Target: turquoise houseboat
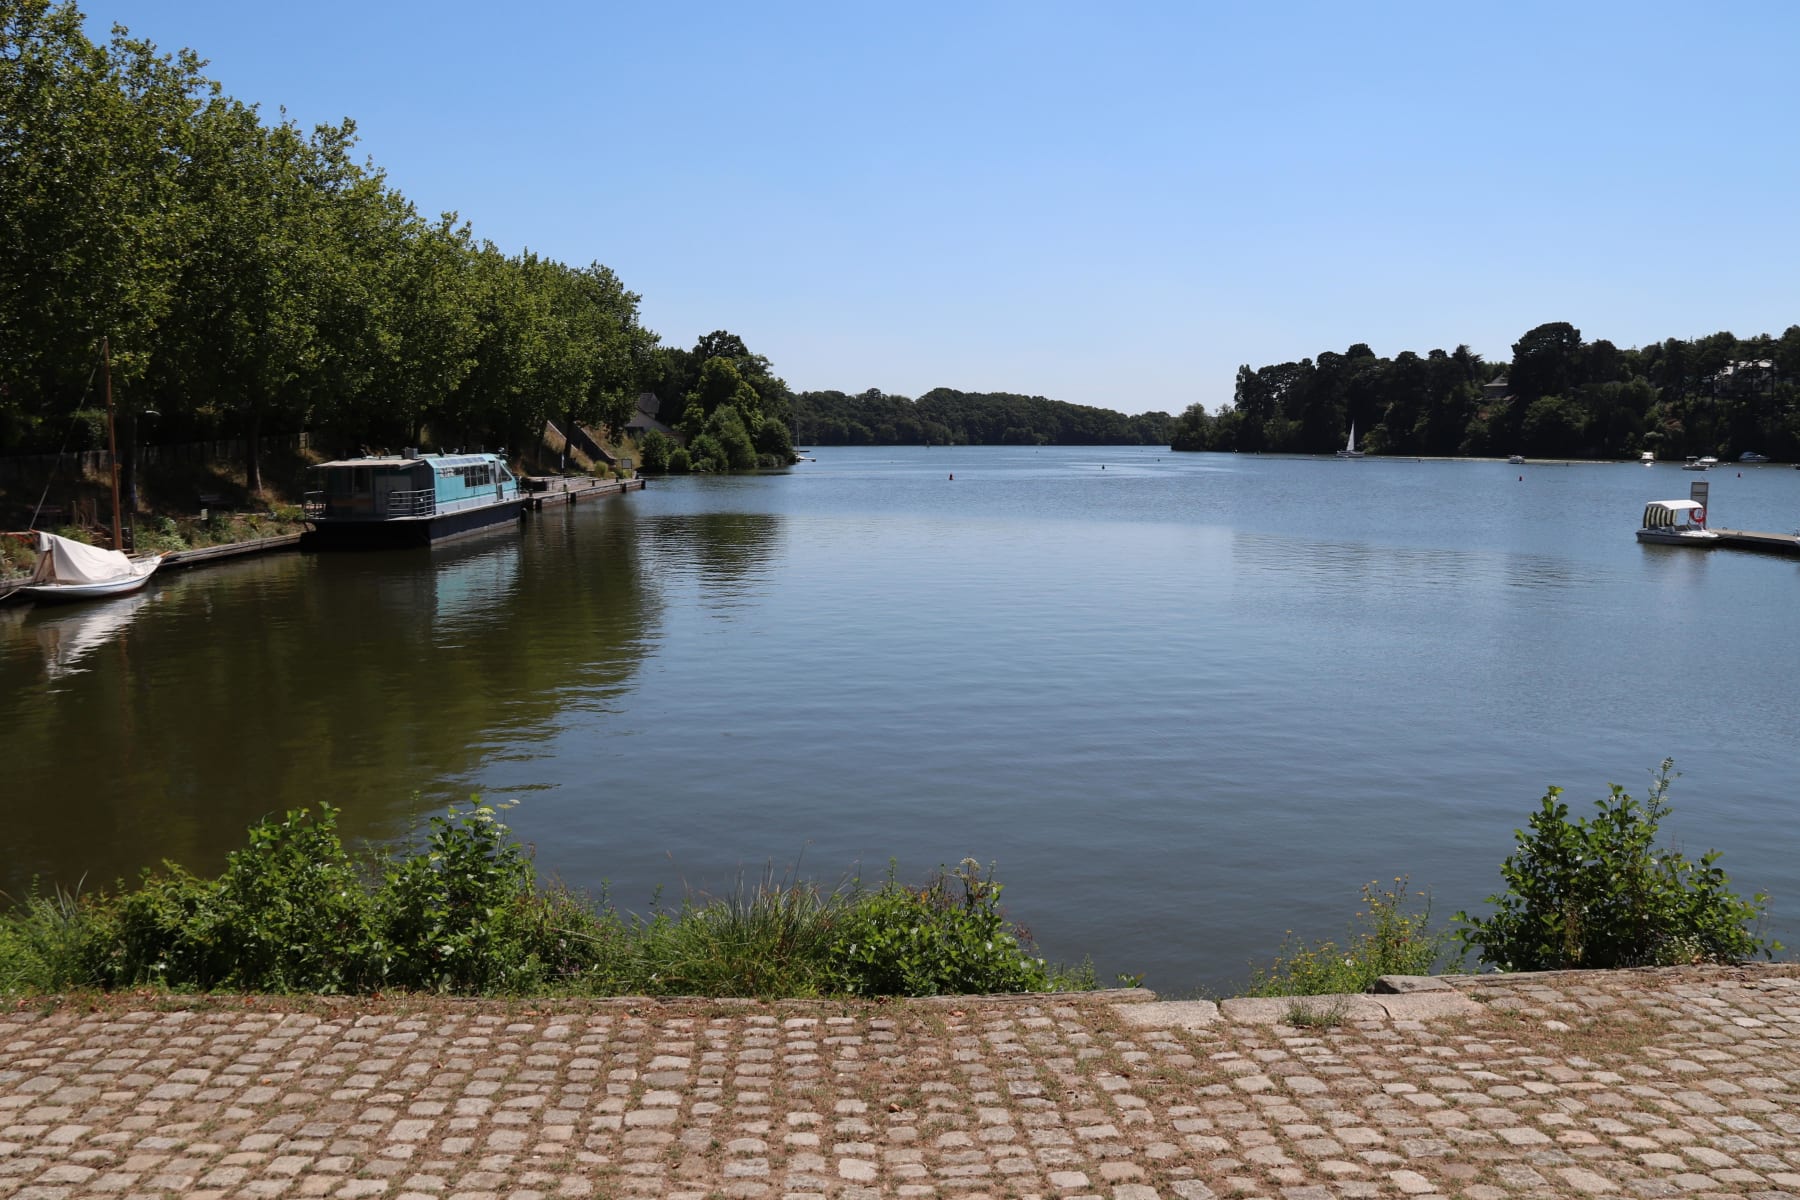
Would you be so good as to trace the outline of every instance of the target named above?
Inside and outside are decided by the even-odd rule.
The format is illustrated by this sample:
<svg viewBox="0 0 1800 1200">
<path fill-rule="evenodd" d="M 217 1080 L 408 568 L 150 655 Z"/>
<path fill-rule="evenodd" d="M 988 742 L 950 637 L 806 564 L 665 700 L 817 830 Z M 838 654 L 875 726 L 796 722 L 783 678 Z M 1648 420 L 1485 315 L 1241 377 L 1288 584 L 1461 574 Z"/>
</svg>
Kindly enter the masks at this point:
<svg viewBox="0 0 1800 1200">
<path fill-rule="evenodd" d="M 309 548 L 421 545 L 519 520 L 525 501 L 517 479 L 497 455 L 486 453 L 442 455 L 409 453 L 399 456 L 364 457 L 324 463 L 313 469 L 322 475 L 323 488 L 304 494 L 304 515 L 311 528 L 302 539 Z"/>
</svg>

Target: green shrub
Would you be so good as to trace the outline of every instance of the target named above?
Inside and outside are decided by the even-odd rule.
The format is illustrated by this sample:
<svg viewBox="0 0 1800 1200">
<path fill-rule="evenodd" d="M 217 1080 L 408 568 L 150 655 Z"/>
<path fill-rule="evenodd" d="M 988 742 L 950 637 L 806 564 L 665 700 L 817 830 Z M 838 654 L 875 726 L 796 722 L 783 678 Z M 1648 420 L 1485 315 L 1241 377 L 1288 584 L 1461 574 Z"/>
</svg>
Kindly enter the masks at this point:
<svg viewBox="0 0 1800 1200">
<path fill-rule="evenodd" d="M 785 421 L 771 417 L 757 416 L 753 438 L 759 461 L 774 466 L 783 467 L 791 464 L 796 460 L 791 434 Z"/>
<path fill-rule="evenodd" d="M 703 432 L 692 438 L 687 448 L 690 460 L 690 470 L 695 473 L 724 473 L 730 469 L 730 462 L 726 448 L 714 434 Z"/>
<path fill-rule="evenodd" d="M 1763 918 L 1767 897 L 1759 893 L 1747 902 L 1731 891 L 1715 850 L 1692 862 L 1676 851 L 1655 847 L 1658 824 L 1671 810 L 1666 800 L 1674 761 L 1665 759 L 1642 806 L 1616 784 L 1597 805 L 1594 817 L 1571 820 L 1560 788 L 1551 786 L 1529 821 L 1530 831 L 1514 831 L 1518 849 L 1500 868 L 1508 891 L 1488 898 L 1495 911 L 1485 919 L 1456 914 L 1464 947 L 1478 950 L 1480 961 L 1507 970 L 1620 967 L 1738 961 L 1779 951 L 1780 944 L 1764 940 L 1750 928 Z"/>
<path fill-rule="evenodd" d="M 497 819 L 495 807 L 479 804 L 431 818 L 426 853 L 391 858 L 376 902 L 377 922 L 385 952 L 385 976 L 392 985 L 427 991 L 477 992 L 508 988 L 537 973 L 532 966 L 535 948 L 525 938 L 510 936 L 528 929 L 521 906 L 532 895 L 534 875 L 522 847 L 508 838 L 508 827 Z"/>
<path fill-rule="evenodd" d="M 689 473 L 694 469 L 690 453 L 686 447 L 677 445 L 670 451 L 668 459 L 668 472 L 672 474 L 684 474 Z"/>
<path fill-rule="evenodd" d="M 1330 941 L 1310 943 L 1287 938 L 1271 967 L 1255 970 L 1247 994 L 1259 996 L 1312 995 L 1365 992 L 1382 975 L 1429 975 L 1443 955 L 1451 934 L 1429 930 L 1430 902 L 1427 892 L 1408 893 L 1406 877 L 1396 877 L 1392 888 L 1382 889 L 1373 881 L 1362 888 L 1362 908 L 1356 915 L 1357 924 L 1343 948 Z M 1408 911 L 1412 895 L 1424 900 L 1422 911 Z"/>
<path fill-rule="evenodd" d="M 858 895 L 837 924 L 829 948 L 829 969 L 834 991 L 860 996 L 995 993 L 1051 990 L 1054 976 L 1041 958 L 1034 958 L 998 906 L 1002 887 L 972 859 L 965 859 L 955 874 L 942 871 L 923 888 L 914 889 L 898 884 L 891 874 L 878 891 Z"/>
<path fill-rule="evenodd" d="M 189 548 L 189 543 L 182 533 L 174 517 L 162 516 L 150 519 L 135 528 L 133 535 L 133 550 L 140 553 L 181 551 Z"/>
<path fill-rule="evenodd" d="M 375 949 L 371 901 L 361 873 L 345 851 L 336 830 L 337 809 L 322 803 L 316 817 L 301 809 L 251 827 L 248 846 L 229 855 L 225 872 L 216 880 L 203 880 L 170 863 L 161 876 L 147 876 L 141 887 L 99 907 L 99 922 L 106 936 L 93 961 L 95 977 L 112 986 L 158 983 L 181 988 L 333 992 L 357 990 L 370 984 Z"/>
</svg>

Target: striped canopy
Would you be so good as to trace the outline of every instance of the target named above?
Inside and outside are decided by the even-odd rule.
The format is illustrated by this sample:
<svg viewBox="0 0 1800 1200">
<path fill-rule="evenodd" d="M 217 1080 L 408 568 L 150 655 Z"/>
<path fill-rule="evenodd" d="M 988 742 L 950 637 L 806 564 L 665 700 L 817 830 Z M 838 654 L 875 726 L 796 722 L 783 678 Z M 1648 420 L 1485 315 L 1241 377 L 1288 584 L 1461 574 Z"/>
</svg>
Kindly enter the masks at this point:
<svg viewBox="0 0 1800 1200">
<path fill-rule="evenodd" d="M 1690 499 L 1651 501 L 1644 510 L 1643 523 L 1644 528 L 1659 528 L 1688 523 L 1688 516 L 1694 510 L 1703 509 L 1705 505 Z"/>
</svg>

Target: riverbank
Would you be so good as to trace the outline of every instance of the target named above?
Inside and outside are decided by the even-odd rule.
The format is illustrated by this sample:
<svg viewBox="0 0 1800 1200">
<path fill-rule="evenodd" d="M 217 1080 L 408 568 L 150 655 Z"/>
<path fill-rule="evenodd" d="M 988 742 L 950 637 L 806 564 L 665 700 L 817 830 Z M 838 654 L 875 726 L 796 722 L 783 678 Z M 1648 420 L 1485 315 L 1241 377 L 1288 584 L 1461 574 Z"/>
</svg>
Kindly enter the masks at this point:
<svg viewBox="0 0 1800 1200">
<path fill-rule="evenodd" d="M 0 1194 L 15 1196 L 625 1196 L 699 1200 L 709 1197 L 1105 1197 L 1109 1200 L 1206 1200 L 1226 1196 L 1321 1200 L 1428 1197 L 1747 1195 L 1772 1200 L 1800 1195 L 1800 979 L 1791 965 L 1465 978 L 1451 982 L 1472 1012 L 1419 1019 L 1363 1015 L 1326 1029 L 1243 1020 L 1198 1025 L 1146 992 L 838 1004 L 622 1000 L 527 1002 L 128 995 L 49 1000 L 0 1016 Z"/>
<path fill-rule="evenodd" d="M 164 550 L 162 569 L 194 568 L 252 555 L 299 549 L 305 524 L 296 517 L 283 516 L 279 510 L 271 514 L 227 515 L 223 524 L 210 523 L 206 517 L 180 520 L 152 513 L 142 515 L 143 528 L 157 531 L 147 538 L 140 534 L 139 541 L 147 551 L 172 543 L 177 547 Z M 537 511 L 644 488 L 644 479 L 597 479 L 587 476 L 556 476 L 527 478 L 530 490 L 526 509 Z M 26 581 L 25 560 L 16 556 L 0 564 L 0 604 L 6 601 Z M 223 530 L 227 535 L 219 540 L 207 540 Z M 232 538 L 231 533 L 250 535 Z M 195 530 L 207 531 L 194 537 Z"/>
</svg>

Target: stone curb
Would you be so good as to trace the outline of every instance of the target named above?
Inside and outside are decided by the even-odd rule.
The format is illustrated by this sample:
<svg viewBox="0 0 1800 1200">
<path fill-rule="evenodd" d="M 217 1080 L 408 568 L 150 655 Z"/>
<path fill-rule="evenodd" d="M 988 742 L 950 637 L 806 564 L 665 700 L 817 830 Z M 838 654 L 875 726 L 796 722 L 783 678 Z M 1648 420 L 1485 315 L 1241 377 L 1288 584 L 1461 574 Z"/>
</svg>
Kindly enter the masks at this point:
<svg viewBox="0 0 1800 1200">
<path fill-rule="evenodd" d="M 1406 994 L 1339 994 L 1291 997 L 1249 997 L 1229 999 L 1216 1003 L 1208 1001 L 1159 1002 L 1116 1009 L 1121 1020 L 1137 1028 L 1203 1028 L 1222 1022 L 1237 1025 L 1329 1025 L 1347 1022 L 1386 1021 L 1420 1021 L 1474 1016 L 1483 1012 L 1483 1005 L 1455 991 L 1435 989 Z"/>
</svg>

